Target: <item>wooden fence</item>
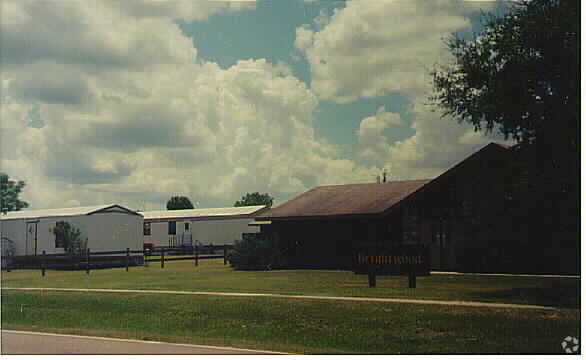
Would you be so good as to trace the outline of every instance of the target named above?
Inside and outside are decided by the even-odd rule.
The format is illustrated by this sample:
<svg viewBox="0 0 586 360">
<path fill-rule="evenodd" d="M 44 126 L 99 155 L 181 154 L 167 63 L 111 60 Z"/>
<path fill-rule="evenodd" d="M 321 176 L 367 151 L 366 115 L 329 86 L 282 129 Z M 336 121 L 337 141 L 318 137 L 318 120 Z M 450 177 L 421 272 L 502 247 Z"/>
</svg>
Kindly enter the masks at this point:
<svg viewBox="0 0 586 360">
<path fill-rule="evenodd" d="M 8 271 L 19 269 L 40 269 L 43 277 L 47 269 L 56 270 L 85 270 L 88 275 L 91 269 L 98 269 L 120 267 L 125 267 L 127 272 L 132 266 L 147 266 L 151 262 L 159 262 L 162 269 L 167 261 L 188 260 L 194 260 L 194 266 L 198 266 L 200 259 L 224 258 L 224 265 L 227 265 L 227 253 L 229 249 L 234 248 L 230 245 L 223 246 L 207 246 L 203 249 L 199 247 L 158 247 L 150 249 L 134 250 L 129 249 L 116 251 L 93 251 L 86 249 L 74 254 L 67 253 L 47 254 L 44 250 L 41 255 L 17 256 L 13 257 L 9 266 L 3 267 Z M 215 254 L 217 250 L 221 250 L 221 254 Z"/>
</svg>

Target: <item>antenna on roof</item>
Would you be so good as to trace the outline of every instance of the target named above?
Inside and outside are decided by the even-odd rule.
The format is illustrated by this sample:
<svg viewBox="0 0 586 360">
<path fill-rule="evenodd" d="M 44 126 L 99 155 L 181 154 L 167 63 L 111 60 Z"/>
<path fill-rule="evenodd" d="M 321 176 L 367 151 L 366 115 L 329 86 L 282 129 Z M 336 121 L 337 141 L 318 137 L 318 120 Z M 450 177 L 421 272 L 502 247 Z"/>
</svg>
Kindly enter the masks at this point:
<svg viewBox="0 0 586 360">
<path fill-rule="evenodd" d="M 387 181 L 387 173 L 386 169 L 383 168 L 382 170 L 383 170 L 382 174 L 382 178 L 381 180 L 381 176 L 379 173 L 376 177 L 376 181 L 378 184 L 382 183 L 386 183 Z"/>
</svg>

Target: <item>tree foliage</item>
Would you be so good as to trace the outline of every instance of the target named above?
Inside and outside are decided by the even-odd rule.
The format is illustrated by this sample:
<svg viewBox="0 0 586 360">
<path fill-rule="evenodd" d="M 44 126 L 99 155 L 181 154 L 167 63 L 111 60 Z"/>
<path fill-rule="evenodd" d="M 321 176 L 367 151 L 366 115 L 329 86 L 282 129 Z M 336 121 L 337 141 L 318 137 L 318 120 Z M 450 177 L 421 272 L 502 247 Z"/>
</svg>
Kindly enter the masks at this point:
<svg viewBox="0 0 586 360">
<path fill-rule="evenodd" d="M 184 196 L 173 196 L 168 201 L 166 205 L 167 210 L 175 210 L 190 209 L 194 209 L 194 205 L 193 204 L 188 197 Z"/>
<path fill-rule="evenodd" d="M 242 196 L 241 200 L 236 201 L 234 205 L 236 207 L 247 206 L 262 205 L 266 205 L 271 208 L 274 199 L 268 193 L 262 194 L 258 192 L 253 193 L 248 193 L 244 196 Z"/>
<path fill-rule="evenodd" d="M 64 249 L 66 253 L 73 254 L 77 254 L 82 253 L 87 247 L 87 239 L 83 239 L 80 229 L 77 228 L 69 223 L 65 221 L 58 221 L 52 231 L 55 236 L 55 247 Z"/>
<path fill-rule="evenodd" d="M 28 207 L 28 203 L 19 199 L 19 195 L 24 187 L 26 185 L 24 181 L 15 181 L 10 179 L 6 173 L 0 172 L 0 211 L 17 211 L 22 209 Z"/>
<path fill-rule="evenodd" d="M 501 17 L 486 15 L 484 22 L 485 30 L 470 41 L 453 34 L 446 44 L 454 57 L 453 63 L 436 68 L 432 73 L 435 93 L 430 99 L 443 110 L 443 115 L 451 115 L 459 120 L 471 123 L 475 129 L 489 132 L 496 130 L 518 142 L 514 149 L 519 163 L 519 176 L 532 186 L 525 195 L 529 198 L 542 197 L 545 192 L 549 193 L 552 201 L 557 197 L 570 199 L 569 205 L 574 212 L 576 205 L 570 200 L 577 197 L 579 169 L 578 160 L 579 107 L 578 100 L 578 2 L 553 0 L 524 0 L 512 4 L 509 12 Z"/>
<path fill-rule="evenodd" d="M 435 92 L 431 99 L 448 115 L 473 124 L 476 130 L 497 131 L 524 144 L 532 144 L 537 141 L 549 144 L 568 145 L 575 150 L 577 145 L 578 109 L 577 97 L 578 69 L 577 41 L 578 33 L 578 1 L 540 0 L 524 0 L 513 4 L 511 10 L 503 17 L 486 15 L 484 21 L 485 30 L 470 41 L 454 34 L 446 43 L 455 59 L 454 63 L 436 68 L 432 73 Z"/>
<path fill-rule="evenodd" d="M 434 92 L 430 99 L 442 110 L 443 115 L 455 117 L 458 121 L 472 124 L 477 131 L 497 131 L 518 142 L 512 149 L 512 175 L 507 196 L 511 199 L 509 223 L 500 225 L 518 232 L 517 240 L 521 243 L 527 256 L 542 259 L 545 252 L 565 256 L 567 262 L 578 264 L 579 224 L 579 202 L 578 185 L 579 173 L 578 150 L 579 139 L 578 94 L 578 1 L 544 0 L 522 0 L 514 3 L 502 18 L 491 15 L 484 16 L 484 30 L 471 40 L 453 34 L 447 41 L 447 46 L 453 56 L 453 62 L 436 68 L 432 72 Z"/>
<path fill-rule="evenodd" d="M 280 245 L 276 239 L 263 233 L 244 233 L 241 240 L 235 241 L 234 249 L 228 253 L 228 260 L 231 266 L 237 270 L 267 270 L 278 269 L 286 267 L 287 263 L 286 251 L 282 249 Z"/>
</svg>

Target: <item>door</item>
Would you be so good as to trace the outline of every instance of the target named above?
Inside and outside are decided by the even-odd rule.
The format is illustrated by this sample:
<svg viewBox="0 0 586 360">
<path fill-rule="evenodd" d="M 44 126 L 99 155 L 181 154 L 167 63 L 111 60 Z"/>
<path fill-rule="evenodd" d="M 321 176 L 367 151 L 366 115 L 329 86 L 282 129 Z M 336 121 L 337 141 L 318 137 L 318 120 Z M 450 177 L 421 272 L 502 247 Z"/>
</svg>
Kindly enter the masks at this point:
<svg viewBox="0 0 586 360">
<path fill-rule="evenodd" d="M 38 221 L 30 222 L 26 222 L 27 229 L 26 233 L 25 254 L 28 255 L 37 255 L 38 240 L 37 239 L 37 229 Z"/>
<path fill-rule="evenodd" d="M 192 246 L 192 223 L 188 221 L 184 223 L 184 231 L 182 237 L 182 245 L 188 247 Z"/>
<path fill-rule="evenodd" d="M 430 246 L 431 268 L 435 270 L 452 270 L 456 267 L 455 262 L 454 247 L 450 238 L 450 222 L 443 220 L 430 222 Z"/>
</svg>

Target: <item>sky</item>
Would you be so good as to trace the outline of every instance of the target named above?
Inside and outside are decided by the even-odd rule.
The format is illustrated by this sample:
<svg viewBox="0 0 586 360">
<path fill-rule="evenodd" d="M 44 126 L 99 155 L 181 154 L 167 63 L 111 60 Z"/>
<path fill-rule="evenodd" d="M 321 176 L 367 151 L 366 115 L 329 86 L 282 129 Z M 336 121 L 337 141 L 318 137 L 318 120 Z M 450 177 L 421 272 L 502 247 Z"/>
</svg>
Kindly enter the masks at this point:
<svg viewBox="0 0 586 360">
<path fill-rule="evenodd" d="M 498 134 L 475 133 L 469 125 L 441 115 L 441 111 L 429 104 L 431 86 L 429 72 L 435 65 L 452 61 L 443 41 L 453 32 L 468 36 L 481 30 L 480 12 L 503 11 L 496 2 L 461 0 L 292 0 L 223 1 L 207 0 L 104 0 L 88 2 L 79 0 L 3 0 L 0 4 L 0 61 L 1 71 L 0 142 L 0 170 L 27 184 L 20 197 L 34 209 L 83 206 L 112 203 L 143 210 L 163 209 L 170 196 L 187 195 L 197 207 L 228 207 L 248 192 L 270 193 L 277 205 L 319 185 L 375 182 L 384 170 L 389 180 L 425 179 L 435 177 L 491 141 L 504 142 Z"/>
</svg>

